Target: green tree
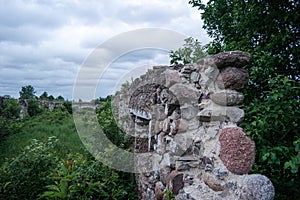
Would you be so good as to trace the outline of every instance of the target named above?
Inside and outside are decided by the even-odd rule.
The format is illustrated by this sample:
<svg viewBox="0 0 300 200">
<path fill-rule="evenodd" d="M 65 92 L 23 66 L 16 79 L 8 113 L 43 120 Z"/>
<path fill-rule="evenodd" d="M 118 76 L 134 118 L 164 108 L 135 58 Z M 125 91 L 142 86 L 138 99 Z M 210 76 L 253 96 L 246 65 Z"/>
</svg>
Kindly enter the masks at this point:
<svg viewBox="0 0 300 200">
<path fill-rule="evenodd" d="M 44 91 L 40 96 L 39 98 L 43 100 L 47 100 L 48 98 L 48 93 Z"/>
<path fill-rule="evenodd" d="M 101 98 L 97 99 L 101 102 L 99 107 L 96 108 L 96 112 L 98 121 L 101 128 L 104 132 L 108 139 L 116 145 L 116 146 L 127 149 L 131 147 L 132 142 L 131 138 L 126 135 L 118 126 L 113 115 L 112 105 L 112 96 L 108 96 L 105 98 Z"/>
<path fill-rule="evenodd" d="M 11 98 L 8 96 L 2 96 L 4 97 L 0 97 L 0 140 L 4 137 L 9 135 L 17 133 L 20 129 L 20 127 L 19 122 L 15 120 L 15 119 L 19 118 L 20 112 L 20 106 L 18 100 Z"/>
<path fill-rule="evenodd" d="M 209 0 L 206 5 L 200 0 L 190 0 L 189 2 L 193 7 L 197 7 L 202 13 L 202 18 L 204 21 L 204 27 L 214 40 L 206 46 L 207 52 L 211 54 L 229 50 L 241 50 L 251 53 L 253 58 L 253 62 L 245 67 L 250 72 L 250 81 L 248 86 L 244 89 L 245 99 L 245 108 L 246 114 L 243 126 L 246 132 L 255 140 L 257 148 L 256 164 L 253 172 L 262 173 L 269 177 L 275 185 L 277 199 L 299 199 L 300 195 L 299 191 L 295 189 L 300 183 L 299 176 L 300 158 L 299 147 L 300 139 L 299 129 L 300 109 L 299 99 L 300 95 L 299 84 L 300 77 L 299 68 L 300 53 L 299 48 L 299 44 L 300 22 L 299 18 L 300 2 L 295 0 L 284 0 L 280 1 L 268 0 L 263 1 L 251 0 Z"/>
<path fill-rule="evenodd" d="M 62 109 L 56 109 L 52 111 L 46 110 L 41 114 L 22 120 L 9 120 L 0 116 L 0 199 L 121 199 L 137 199 L 135 191 L 136 186 L 135 181 L 135 175 L 114 170 L 106 166 L 89 154 L 79 137 L 74 124 L 73 117 L 66 111 Z M 13 135 L 9 135 L 2 141 L 2 133 L 7 134 L 17 129 Z M 91 112 L 95 110 L 89 110 L 81 109 L 82 113 Z M 89 119 L 86 115 L 82 115 L 82 120 L 86 121 Z M 69 103 L 69 107 L 71 110 L 71 102 L 65 101 Z M 5 130 L 2 132 L 3 125 L 5 125 Z M 0 106 L 3 105 L 0 97 Z M 28 144 L 32 139 L 32 144 Z M 98 126 L 98 122 L 94 125 Z"/>
<path fill-rule="evenodd" d="M 20 106 L 18 100 L 10 98 L 4 97 L 0 97 L 0 116 L 11 119 L 18 118 L 20 114 Z"/>
<path fill-rule="evenodd" d="M 28 99 L 35 98 L 35 94 L 36 92 L 33 86 L 29 85 L 28 86 L 24 86 L 22 87 L 20 93 L 19 91 L 20 97 L 20 99 Z"/>
<path fill-rule="evenodd" d="M 260 75 L 264 77 L 260 81 L 264 78 L 274 74 L 275 72 L 286 75 L 294 80 L 299 80 L 300 76 L 299 69 L 299 34 L 300 30 L 299 15 L 300 4 L 299 1 L 293 0 L 274 1 L 272 0 L 259 1 L 253 0 L 212 0 L 208 1 L 207 5 L 203 4 L 200 0 L 192 0 L 188 2 L 202 11 L 202 18 L 204 21 L 204 27 L 212 38 L 214 38 L 214 42 L 210 43 L 209 53 L 216 53 L 225 50 L 237 49 L 251 53 L 256 59 L 256 56 L 266 56 L 266 62 L 261 64 L 272 64 L 272 66 L 262 66 L 267 69 Z M 257 67 L 263 67 L 260 65 Z"/>
<path fill-rule="evenodd" d="M 171 60 L 170 63 L 173 64 L 185 64 L 195 62 L 199 59 L 205 57 L 206 55 L 206 53 L 204 49 L 201 45 L 201 44 L 198 40 L 191 37 L 189 37 L 184 40 L 185 42 L 182 48 L 177 49 L 179 50 L 172 51 L 170 52 L 170 56 Z"/>
<path fill-rule="evenodd" d="M 72 102 L 70 101 L 65 101 L 63 104 L 64 108 L 71 114 L 72 114 Z"/>
<path fill-rule="evenodd" d="M 40 104 L 38 100 L 36 99 L 32 99 L 34 98 L 30 99 L 27 101 L 28 105 L 27 112 L 28 110 L 28 114 L 30 117 L 35 116 L 41 113 L 42 111 L 42 107 L 41 109 Z"/>
<path fill-rule="evenodd" d="M 59 101 L 64 101 L 64 98 L 61 96 L 59 96 L 55 99 Z"/>
<path fill-rule="evenodd" d="M 51 101 L 53 101 L 55 98 L 54 99 L 53 95 L 51 95 L 47 98 Z"/>
</svg>

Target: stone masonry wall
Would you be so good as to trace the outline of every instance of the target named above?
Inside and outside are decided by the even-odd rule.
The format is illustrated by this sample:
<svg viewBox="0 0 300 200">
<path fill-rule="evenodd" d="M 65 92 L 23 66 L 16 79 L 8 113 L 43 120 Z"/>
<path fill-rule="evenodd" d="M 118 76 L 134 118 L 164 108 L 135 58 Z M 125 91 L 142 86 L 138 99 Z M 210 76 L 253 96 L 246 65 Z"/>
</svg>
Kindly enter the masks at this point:
<svg viewBox="0 0 300 200">
<path fill-rule="evenodd" d="M 240 90 L 247 84 L 249 76 L 248 72 L 241 68 L 249 62 L 251 57 L 248 53 L 237 51 L 219 53 L 213 56 L 209 56 L 193 64 L 169 66 L 155 66 L 145 74 L 135 80 L 127 92 L 118 94 L 114 100 L 116 117 L 124 130 L 134 137 L 134 154 L 141 155 L 147 160 L 136 160 L 136 177 L 138 185 L 139 198 L 145 200 L 158 200 L 167 199 L 166 190 L 175 195 L 175 200 L 198 199 L 231 199 L 258 200 L 274 198 L 274 188 L 271 182 L 267 177 L 257 174 L 247 174 L 251 170 L 255 159 L 255 144 L 243 131 L 237 124 L 243 120 L 244 112 L 241 108 L 244 97 Z"/>
</svg>

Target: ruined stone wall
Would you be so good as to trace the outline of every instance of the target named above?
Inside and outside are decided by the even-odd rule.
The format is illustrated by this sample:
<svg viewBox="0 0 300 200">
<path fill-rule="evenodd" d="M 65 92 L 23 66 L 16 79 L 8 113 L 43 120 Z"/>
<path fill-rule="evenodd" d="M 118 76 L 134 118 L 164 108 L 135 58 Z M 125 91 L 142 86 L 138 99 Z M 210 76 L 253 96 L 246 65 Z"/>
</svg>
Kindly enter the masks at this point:
<svg viewBox="0 0 300 200">
<path fill-rule="evenodd" d="M 38 100 L 40 109 L 41 108 L 48 109 L 51 111 L 52 111 L 57 108 L 62 107 L 64 106 L 64 102 L 58 102 L 47 100 Z M 72 104 L 72 108 L 75 109 L 79 109 L 88 108 L 95 109 L 101 104 L 98 104 L 90 102 L 73 102 Z M 21 99 L 20 101 L 19 99 L 20 109 L 20 118 L 22 119 L 28 115 L 28 109 L 29 99 Z"/>
<path fill-rule="evenodd" d="M 115 113 L 119 123 L 126 132 L 134 137 L 134 153 L 138 156 L 135 163 L 139 197 L 144 200 L 158 200 L 167 199 L 166 191 L 173 193 L 176 200 L 197 199 L 258 199 L 274 199 L 274 188 L 271 182 L 267 177 L 257 174 L 247 174 L 251 169 L 255 159 L 255 144 L 243 131 L 237 124 L 243 120 L 244 112 L 241 108 L 244 97 L 240 90 L 247 84 L 249 76 L 247 71 L 241 68 L 250 61 L 250 55 L 244 52 L 235 51 L 226 52 L 204 58 L 193 64 L 169 66 L 157 66 L 135 80 L 127 92 L 118 94 L 114 99 Z M 145 158 L 139 160 L 139 156 Z"/>
<path fill-rule="evenodd" d="M 41 108 L 46 108 L 50 110 L 51 111 L 55 109 L 56 108 L 61 107 L 63 106 L 63 102 L 56 102 L 45 100 L 38 100 L 39 106 Z M 21 99 L 20 101 L 19 99 L 20 109 L 20 118 L 22 119 L 28 115 L 29 99 Z"/>
</svg>

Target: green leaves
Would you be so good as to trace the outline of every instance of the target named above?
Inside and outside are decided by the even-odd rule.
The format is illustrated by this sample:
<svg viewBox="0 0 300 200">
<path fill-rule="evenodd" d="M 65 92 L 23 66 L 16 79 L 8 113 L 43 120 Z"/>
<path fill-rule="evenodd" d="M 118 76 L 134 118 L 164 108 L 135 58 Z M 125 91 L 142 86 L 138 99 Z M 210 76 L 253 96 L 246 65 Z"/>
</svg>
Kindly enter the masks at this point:
<svg viewBox="0 0 300 200">
<path fill-rule="evenodd" d="M 270 53 L 274 57 L 276 61 L 272 67 L 284 74 L 292 76 L 295 81 L 297 76 L 299 81 L 299 69 L 295 68 L 299 59 L 299 54 L 295 49 L 299 44 L 299 39 L 297 35 L 299 32 L 299 21 L 297 16 L 299 16 L 299 4 L 296 0 L 288 1 L 279 1 L 275 2 L 265 1 L 249 1 L 227 0 L 210 0 L 205 4 L 200 0 L 193 0 L 188 2 L 203 12 L 201 17 L 204 21 L 204 27 L 208 33 L 214 40 L 213 44 L 221 44 L 225 50 L 240 50 L 249 52 L 253 55 L 260 52 L 259 47 L 260 49 Z M 222 51 L 222 48 L 216 48 Z"/>
<path fill-rule="evenodd" d="M 69 157 L 66 161 L 64 160 L 59 161 L 58 167 L 52 171 L 48 178 L 54 180 L 53 184 L 45 187 L 46 191 L 41 195 L 40 195 L 39 199 L 49 198 L 70 199 L 75 199 L 82 198 L 87 199 L 91 196 L 99 195 L 100 185 L 100 181 L 89 176 L 90 174 L 86 172 L 89 167 L 93 167 L 93 162 L 86 162 L 85 158 L 80 154 L 69 154 L 68 157 Z"/>
<path fill-rule="evenodd" d="M 299 102 L 300 98 L 300 73 L 299 62 L 300 58 L 299 45 L 299 36 L 300 28 L 299 13 L 300 5 L 299 1 L 293 0 L 273 1 L 267 0 L 263 1 L 217 0 L 209 0 L 206 5 L 200 0 L 190 0 L 189 2 L 193 7 L 197 7 L 202 12 L 202 18 L 204 22 L 203 27 L 214 40 L 206 46 L 208 53 L 217 53 L 221 51 L 232 50 L 240 50 L 248 52 L 252 55 L 252 63 L 244 68 L 248 70 L 250 75 L 249 85 L 242 91 L 245 95 L 244 108 L 246 114 L 245 120 L 241 125 L 256 143 L 257 154 L 256 158 L 255 173 L 262 173 L 269 177 L 274 182 L 277 193 L 277 198 L 288 199 L 299 199 L 300 195 L 299 191 L 293 190 L 293 185 L 300 185 L 299 164 L 299 153 L 296 148 L 300 135 L 300 107 Z"/>
<path fill-rule="evenodd" d="M 166 195 L 166 199 L 169 200 L 175 200 L 175 194 L 174 194 L 170 191 L 167 189 L 162 193 L 165 195 Z"/>
<path fill-rule="evenodd" d="M 3 122 L 6 128 L 16 126 L 17 129 L 14 135 L 8 135 L 5 140 L 0 143 L 1 152 L 0 181 L 0 198 L 7 199 L 109 199 L 137 199 L 135 191 L 135 178 L 133 174 L 129 174 L 112 170 L 93 158 L 84 147 L 77 134 L 72 116 L 65 110 L 57 109 L 51 111 L 45 111 L 33 117 L 27 117 L 22 120 L 12 121 L 12 126 L 8 125 L 6 118 L 0 117 L 0 127 Z M 110 108 L 110 102 L 101 109 L 102 119 L 107 120 L 104 125 L 108 128 L 108 132 L 116 129 L 117 126 L 113 127 L 113 117 Z M 120 144 L 124 143 L 123 138 L 116 133 L 112 136 L 120 139 Z M 81 109 L 83 120 L 86 120 L 84 113 L 91 111 Z M 90 126 L 100 125 L 96 123 Z M 29 140 L 32 142 L 28 145 Z M 6 119 L 2 122 L 1 119 Z"/>
<path fill-rule="evenodd" d="M 55 160 L 56 160 L 54 154 L 52 153 L 53 149 L 53 143 L 57 138 L 51 138 L 45 143 L 37 140 L 33 140 L 31 145 L 27 146 L 21 154 L 17 157 L 5 163 L 0 169 L 0 193 L 7 199 L 35 199 L 38 194 L 42 191 L 44 186 L 50 182 L 45 178 L 47 175 L 49 170 L 56 165 Z"/>
<path fill-rule="evenodd" d="M 35 94 L 36 92 L 34 88 L 32 87 L 34 86 L 28 85 L 26 86 L 24 86 L 22 87 L 20 92 L 19 93 L 20 95 L 20 99 L 30 99 L 35 98 Z"/>
<path fill-rule="evenodd" d="M 31 145 L 27 146 L 19 156 L 6 163 L 0 167 L 0 197 L 6 199 L 95 199 L 113 199 L 117 200 L 126 199 L 136 199 L 134 179 L 133 175 L 115 171 L 107 167 L 90 156 L 79 153 L 69 153 L 66 158 L 62 158 L 56 151 L 58 141 L 56 137 L 50 137 L 45 141 L 33 140 Z"/>
<path fill-rule="evenodd" d="M 289 161 L 285 162 L 284 167 L 284 169 L 290 169 L 292 173 L 296 174 L 297 173 L 298 173 L 300 166 L 300 138 L 299 138 L 293 142 L 293 143 L 295 147 L 295 152 L 294 156 L 291 157 Z"/>
<path fill-rule="evenodd" d="M 18 100 L 10 98 L 0 97 L 0 102 L 1 100 L 0 107 L 0 116 L 1 116 L 8 119 L 14 119 L 19 118 L 20 112 L 20 106 Z"/>
<path fill-rule="evenodd" d="M 108 97 L 104 99 L 100 99 L 101 104 L 96 110 L 97 118 L 100 126 L 103 131 L 109 140 L 115 144 L 117 146 L 121 148 L 128 148 L 132 145 L 132 141 L 130 137 L 126 136 L 126 135 L 118 126 L 114 117 L 112 107 L 112 103 L 111 96 L 108 96 Z"/>
<path fill-rule="evenodd" d="M 300 102 L 295 96 L 300 96 L 300 92 L 295 81 L 282 75 L 278 75 L 274 77 L 269 77 L 266 81 L 271 89 L 262 91 L 259 96 L 244 108 L 246 116 L 244 121 L 241 125 L 256 143 L 256 169 L 254 172 L 259 173 L 263 173 L 270 177 L 279 191 L 287 181 L 290 184 L 296 184 L 299 179 L 300 156 L 299 149 L 299 131 Z M 297 195 L 297 191 L 292 193 Z"/>
<path fill-rule="evenodd" d="M 198 40 L 191 37 L 184 39 L 185 43 L 182 48 L 179 48 L 178 50 L 170 52 L 170 57 L 171 59 L 170 64 L 177 64 L 181 63 L 182 64 L 186 64 L 195 62 L 200 59 L 206 56 L 206 54 L 203 47 L 202 47 L 200 42 Z"/>
</svg>

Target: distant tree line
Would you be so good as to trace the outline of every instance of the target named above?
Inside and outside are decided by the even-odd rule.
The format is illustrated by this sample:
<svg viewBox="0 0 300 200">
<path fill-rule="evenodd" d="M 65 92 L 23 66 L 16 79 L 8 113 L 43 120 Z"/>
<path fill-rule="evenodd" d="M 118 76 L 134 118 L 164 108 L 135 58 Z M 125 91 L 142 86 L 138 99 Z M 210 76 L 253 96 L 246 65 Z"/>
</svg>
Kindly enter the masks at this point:
<svg viewBox="0 0 300 200">
<path fill-rule="evenodd" d="M 0 96 L 0 139 L 5 136 L 9 135 L 18 131 L 20 127 L 18 127 L 18 124 L 14 121 L 19 120 L 21 108 L 20 104 L 22 101 L 26 101 L 27 107 L 28 116 L 31 117 L 35 116 L 43 112 L 46 108 L 41 107 L 39 101 L 43 100 L 63 102 L 63 107 L 59 109 L 64 109 L 70 113 L 72 113 L 72 104 L 70 101 L 66 100 L 61 96 L 54 98 L 51 94 L 49 96 L 47 92 L 43 92 L 40 97 L 35 96 L 36 92 L 33 86 L 29 85 L 22 87 L 19 93 L 20 95 L 19 99 L 15 99 L 8 95 Z"/>
<path fill-rule="evenodd" d="M 56 98 L 55 99 L 53 95 L 47 95 L 49 94 L 45 91 L 38 97 L 34 94 L 36 94 L 36 92 L 33 86 L 29 85 L 22 87 L 20 92 L 19 93 L 20 96 L 19 99 L 37 99 L 44 100 L 55 101 L 53 100 L 60 101 L 65 101 L 65 99 L 60 95 Z"/>
</svg>

